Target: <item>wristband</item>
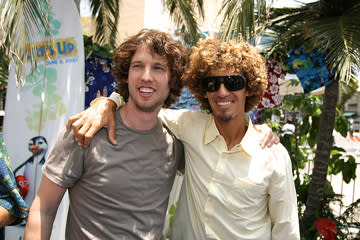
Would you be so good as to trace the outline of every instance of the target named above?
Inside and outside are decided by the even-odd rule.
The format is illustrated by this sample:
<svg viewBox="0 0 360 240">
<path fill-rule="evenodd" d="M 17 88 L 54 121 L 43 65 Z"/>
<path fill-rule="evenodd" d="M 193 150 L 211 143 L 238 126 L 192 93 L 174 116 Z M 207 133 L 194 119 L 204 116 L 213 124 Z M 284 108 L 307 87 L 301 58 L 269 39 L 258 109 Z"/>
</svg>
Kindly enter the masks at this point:
<svg viewBox="0 0 360 240">
<path fill-rule="evenodd" d="M 124 105 L 125 105 L 125 102 L 122 96 L 119 94 L 115 92 L 113 92 L 108 99 L 113 100 L 111 101 L 115 102 L 116 106 L 116 110 L 117 110 Z"/>
</svg>

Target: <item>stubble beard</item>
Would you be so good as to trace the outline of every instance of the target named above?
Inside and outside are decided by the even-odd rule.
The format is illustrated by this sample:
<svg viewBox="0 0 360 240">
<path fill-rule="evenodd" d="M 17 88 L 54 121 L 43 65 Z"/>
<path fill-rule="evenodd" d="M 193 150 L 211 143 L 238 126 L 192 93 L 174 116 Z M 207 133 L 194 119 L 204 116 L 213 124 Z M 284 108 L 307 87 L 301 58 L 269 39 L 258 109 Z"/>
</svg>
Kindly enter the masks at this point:
<svg viewBox="0 0 360 240">
<path fill-rule="evenodd" d="M 238 114 L 236 113 L 229 114 L 223 113 L 217 114 L 213 113 L 215 119 L 216 118 L 218 120 L 226 123 L 234 119 Z"/>
<path fill-rule="evenodd" d="M 145 105 L 141 104 L 136 101 L 135 100 L 135 104 L 136 108 L 140 110 L 141 111 L 149 113 L 153 112 L 157 110 L 158 110 L 159 106 L 161 108 L 163 105 L 164 101 L 162 100 L 158 100 L 152 104 L 148 106 L 143 106 Z"/>
<path fill-rule="evenodd" d="M 233 116 L 232 115 L 228 116 L 222 116 L 216 115 L 215 118 L 216 118 L 220 121 L 224 122 L 228 122 L 233 119 Z"/>
</svg>

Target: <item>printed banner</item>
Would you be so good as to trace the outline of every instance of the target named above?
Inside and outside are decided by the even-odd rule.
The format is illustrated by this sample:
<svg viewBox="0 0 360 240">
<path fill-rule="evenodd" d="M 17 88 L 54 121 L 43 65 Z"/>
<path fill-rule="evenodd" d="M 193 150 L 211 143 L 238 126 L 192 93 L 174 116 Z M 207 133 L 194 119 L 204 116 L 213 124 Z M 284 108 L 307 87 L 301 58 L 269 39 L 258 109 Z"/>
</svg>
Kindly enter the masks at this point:
<svg viewBox="0 0 360 240">
<path fill-rule="evenodd" d="M 67 118 L 84 109 L 84 54 L 82 33 L 79 14 L 73 0 L 65 0 L 59 1 L 51 0 L 49 5 L 43 0 L 42 4 L 48 9 L 51 35 L 46 37 L 45 31 L 40 31 L 32 42 L 27 45 L 27 55 L 23 61 L 27 62 L 30 58 L 30 54 L 34 54 L 37 64 L 35 70 L 31 73 L 30 64 L 26 62 L 27 66 L 26 84 L 22 87 L 16 87 L 14 69 L 13 65 L 10 70 L 6 100 L 4 124 L 4 137 L 12 168 L 15 174 L 18 186 L 27 204 L 31 205 L 41 181 L 41 168 L 60 130 L 65 127 Z M 67 193 L 59 208 L 54 225 L 51 239 L 63 239 L 68 207 L 68 198 Z M 10 240 L 17 239 L 23 239 L 24 224 L 5 228 L 5 238 Z"/>
</svg>

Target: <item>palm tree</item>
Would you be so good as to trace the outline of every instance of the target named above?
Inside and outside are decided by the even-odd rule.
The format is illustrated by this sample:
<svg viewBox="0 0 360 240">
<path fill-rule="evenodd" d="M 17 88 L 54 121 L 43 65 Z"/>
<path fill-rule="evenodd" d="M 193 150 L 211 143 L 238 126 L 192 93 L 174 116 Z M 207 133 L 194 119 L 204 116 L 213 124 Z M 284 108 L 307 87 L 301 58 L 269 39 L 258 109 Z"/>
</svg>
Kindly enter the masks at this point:
<svg viewBox="0 0 360 240">
<path fill-rule="evenodd" d="M 360 5 L 358 1 L 354 0 L 330 0 L 326 1 L 320 0 L 321 1 L 307 4 L 300 8 L 294 9 L 273 9 L 270 23 L 271 27 L 277 35 L 277 39 L 272 49 L 281 46 L 288 50 L 294 49 L 299 46 L 304 46 L 310 49 L 317 49 L 326 53 L 326 64 L 329 72 L 335 71 L 330 83 L 325 89 L 322 112 L 320 119 L 320 124 L 311 183 L 302 222 L 312 224 L 315 217 L 316 210 L 323 199 L 329 162 L 330 153 L 333 141 L 332 136 L 334 125 L 335 113 L 339 90 L 339 80 L 343 83 L 348 83 L 354 76 L 356 70 L 359 66 L 360 52 Z"/>
<path fill-rule="evenodd" d="M 25 48 L 26 42 L 31 42 L 35 33 L 42 28 L 50 35 L 48 30 L 47 7 L 49 0 L 0 0 L 0 46 L 8 57 L 9 56 L 15 62 L 17 81 L 19 83 L 24 84 L 25 68 L 22 62 L 23 56 L 25 56 Z M 117 34 L 117 25 L 119 17 L 119 12 L 120 0 L 90 0 L 90 4 L 92 9 L 92 14 L 96 20 L 96 29 L 95 40 L 99 43 L 109 43 L 114 47 Z M 80 0 L 74 0 L 79 10 Z M 31 59 L 30 63 L 34 63 L 33 59 Z"/>
</svg>

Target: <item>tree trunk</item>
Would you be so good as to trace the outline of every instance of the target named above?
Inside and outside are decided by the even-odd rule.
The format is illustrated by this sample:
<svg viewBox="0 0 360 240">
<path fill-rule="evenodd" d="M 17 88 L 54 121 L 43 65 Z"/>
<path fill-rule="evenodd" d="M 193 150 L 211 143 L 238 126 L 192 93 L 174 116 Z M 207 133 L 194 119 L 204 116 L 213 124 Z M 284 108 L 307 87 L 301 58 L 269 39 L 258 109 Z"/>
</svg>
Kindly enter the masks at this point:
<svg viewBox="0 0 360 240">
<path fill-rule="evenodd" d="M 338 81 L 334 78 L 330 85 L 325 87 L 325 92 L 323 101 L 322 112 L 320 118 L 319 134 L 318 135 L 317 147 L 315 155 L 314 165 L 310 187 L 306 204 L 306 207 L 303 218 L 305 224 L 311 226 L 314 220 L 315 216 L 315 212 L 318 207 L 323 199 L 324 195 L 325 184 L 327 180 L 327 174 L 329 162 L 330 154 L 332 148 L 333 142 L 333 133 L 336 109 L 336 105 L 338 97 Z"/>
</svg>

